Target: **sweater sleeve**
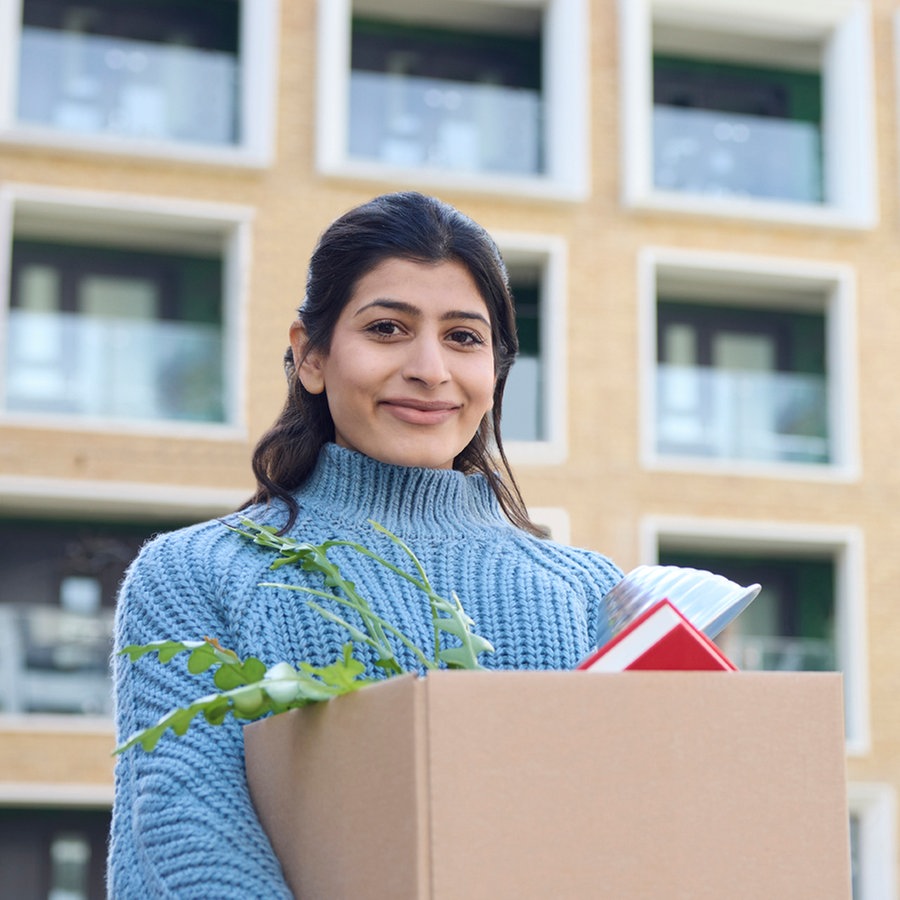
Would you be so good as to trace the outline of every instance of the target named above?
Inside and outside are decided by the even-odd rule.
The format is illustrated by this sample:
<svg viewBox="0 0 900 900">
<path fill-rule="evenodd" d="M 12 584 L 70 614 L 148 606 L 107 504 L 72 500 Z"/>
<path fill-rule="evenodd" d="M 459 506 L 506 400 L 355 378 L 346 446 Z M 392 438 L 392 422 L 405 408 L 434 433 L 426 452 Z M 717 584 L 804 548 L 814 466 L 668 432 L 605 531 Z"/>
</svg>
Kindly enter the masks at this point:
<svg viewBox="0 0 900 900">
<path fill-rule="evenodd" d="M 135 745 L 117 759 L 108 873 L 108 895 L 119 900 L 150 897 L 170 898 L 291 898 L 278 862 L 254 810 L 246 781 L 242 727 L 231 719 L 216 728 L 197 719 L 184 737 L 167 731 L 151 753 Z M 117 606 L 116 648 L 164 639 L 192 640 L 211 635 L 230 640 L 228 626 L 217 591 L 217 579 L 208 542 L 213 528 L 164 535 L 145 546 L 126 574 Z M 155 723 L 164 714 L 212 690 L 212 683 L 187 673 L 184 656 L 164 665 L 147 656 L 134 663 L 117 655 L 114 662 L 117 739 L 121 743 L 136 731 Z"/>
</svg>

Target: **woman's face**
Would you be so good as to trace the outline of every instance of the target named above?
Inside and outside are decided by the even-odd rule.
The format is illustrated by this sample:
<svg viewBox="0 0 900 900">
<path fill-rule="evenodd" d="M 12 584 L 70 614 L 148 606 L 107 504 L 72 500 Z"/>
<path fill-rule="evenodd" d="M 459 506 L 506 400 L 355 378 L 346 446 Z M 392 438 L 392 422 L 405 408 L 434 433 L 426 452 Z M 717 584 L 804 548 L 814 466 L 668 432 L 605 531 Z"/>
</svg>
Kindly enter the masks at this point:
<svg viewBox="0 0 900 900">
<path fill-rule="evenodd" d="M 310 393 L 325 392 L 335 428 L 335 443 L 390 464 L 451 469 L 455 457 L 467 446 L 493 402 L 495 371 L 489 312 L 468 270 L 459 262 L 421 263 L 389 258 L 361 278 L 336 324 L 328 353 L 313 351 L 303 360 L 306 337 L 301 323 L 295 322 L 291 330 L 291 342 L 301 381 Z"/>
</svg>

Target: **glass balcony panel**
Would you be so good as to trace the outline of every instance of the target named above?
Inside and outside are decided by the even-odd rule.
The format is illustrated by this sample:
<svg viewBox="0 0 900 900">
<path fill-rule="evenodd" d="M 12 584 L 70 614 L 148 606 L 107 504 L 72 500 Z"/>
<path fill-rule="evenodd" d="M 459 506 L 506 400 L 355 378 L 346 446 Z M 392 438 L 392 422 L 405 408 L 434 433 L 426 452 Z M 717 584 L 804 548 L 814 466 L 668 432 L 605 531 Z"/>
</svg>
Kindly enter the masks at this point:
<svg viewBox="0 0 900 900">
<path fill-rule="evenodd" d="M 833 644 L 827 640 L 798 637 L 747 635 L 735 636 L 724 636 L 720 642 L 726 655 L 739 669 L 749 671 L 833 671 L 837 668 Z"/>
<path fill-rule="evenodd" d="M 57 607 L 40 604 L 0 604 L 0 709 L 4 712 L 41 712 L 109 714 L 112 708 L 109 664 L 112 642 L 114 613 L 110 608 L 90 614 L 72 613 Z"/>
<path fill-rule="evenodd" d="M 505 440 L 528 441 L 536 441 L 545 438 L 542 422 L 542 412 L 541 362 L 537 357 L 519 356 L 511 369 L 504 394 L 503 407 L 503 436 Z"/>
<path fill-rule="evenodd" d="M 654 186 L 663 190 L 710 195 L 733 195 L 805 203 L 821 203 L 823 199 L 821 162 L 822 154 L 820 129 L 815 123 L 700 109 L 655 105 L 653 111 L 653 152 Z"/>
<path fill-rule="evenodd" d="M 26 26 L 22 29 L 17 118 L 21 121 L 73 132 L 109 134 L 133 138 L 180 141 L 229 146 L 238 141 L 238 60 L 233 53 Z"/>
<path fill-rule="evenodd" d="M 541 97 L 536 90 L 362 71 L 353 71 L 351 75 L 350 96 L 349 151 L 351 156 L 378 160 L 392 165 L 433 167 L 462 171 L 495 172 L 517 175 L 533 175 L 541 172 Z"/>
<path fill-rule="evenodd" d="M 827 428 L 827 384 L 824 376 L 792 373 L 752 372 L 659 364 L 657 370 L 657 449 L 660 454 L 693 455 L 717 458 L 814 463 L 828 463 L 830 451 Z"/>
<path fill-rule="evenodd" d="M 13 411 L 146 420 L 224 421 L 222 341 L 221 327 L 214 324 L 160 320 L 147 320 L 11 309 L 9 319 L 6 382 L 6 410 Z M 35 334 L 59 334 L 62 353 L 50 359 L 30 352 Z"/>
</svg>

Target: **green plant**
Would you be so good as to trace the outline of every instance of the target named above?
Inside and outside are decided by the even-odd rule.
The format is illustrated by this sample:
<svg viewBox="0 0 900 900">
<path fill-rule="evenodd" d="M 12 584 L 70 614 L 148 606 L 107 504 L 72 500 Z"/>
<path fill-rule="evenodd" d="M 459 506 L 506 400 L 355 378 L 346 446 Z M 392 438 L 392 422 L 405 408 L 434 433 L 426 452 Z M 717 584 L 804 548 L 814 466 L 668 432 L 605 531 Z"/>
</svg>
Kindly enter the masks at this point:
<svg viewBox="0 0 900 900">
<path fill-rule="evenodd" d="M 133 662 L 152 653 L 163 665 L 186 651 L 188 672 L 199 675 L 214 668 L 213 681 L 217 691 L 167 713 L 155 725 L 136 732 L 114 751 L 119 754 L 138 744 L 146 751 L 152 751 L 167 729 L 182 736 L 199 714 L 210 724 L 219 725 L 230 715 L 239 720 L 252 720 L 351 692 L 371 682 L 362 663 L 353 655 L 358 644 L 368 646 L 375 654 L 375 665 L 391 677 L 404 672 L 396 656 L 394 640 L 409 650 L 421 668 L 482 668 L 478 657 L 494 650 L 489 641 L 473 632 L 474 624 L 454 592 L 449 600 L 436 593 L 416 555 L 401 539 L 377 523 L 371 525 L 402 549 L 413 563 L 414 572 L 405 571 L 359 543 L 336 539 L 317 545 L 294 540 L 277 533 L 276 529 L 242 518 L 239 526 L 228 526 L 247 539 L 278 554 L 269 569 L 276 570 L 286 565 L 298 565 L 305 571 L 320 573 L 324 579 L 323 589 L 264 581 L 261 586 L 281 588 L 305 594 L 304 602 L 317 613 L 345 629 L 350 637 L 337 661 L 321 668 L 302 661 L 297 666 L 281 661 L 269 667 L 253 656 L 244 660 L 210 636 L 200 641 L 161 640 L 144 645 L 128 645 L 119 652 Z M 434 651 L 431 657 L 402 632 L 379 615 L 327 555 L 333 547 L 347 547 L 373 560 L 422 591 L 428 599 L 434 630 Z M 347 619 L 345 611 L 355 613 L 361 625 Z M 445 637 L 456 639 L 452 646 L 444 646 Z"/>
</svg>

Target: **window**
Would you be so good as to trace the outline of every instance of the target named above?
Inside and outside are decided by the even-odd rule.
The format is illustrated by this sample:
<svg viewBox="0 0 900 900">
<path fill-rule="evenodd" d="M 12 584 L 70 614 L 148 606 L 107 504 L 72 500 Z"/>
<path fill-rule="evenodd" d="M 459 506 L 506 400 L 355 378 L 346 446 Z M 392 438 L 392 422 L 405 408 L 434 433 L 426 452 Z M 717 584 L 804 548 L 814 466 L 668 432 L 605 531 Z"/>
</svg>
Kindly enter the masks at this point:
<svg viewBox="0 0 900 900">
<path fill-rule="evenodd" d="M 151 4 L 124 4 L 115 0 L 19 0 L 9 36 L 18 43 L 7 51 L 8 78 L 14 89 L 7 118 L 15 136 L 68 142 L 72 139 L 101 150 L 105 141 L 116 138 L 115 149 L 159 150 L 167 144 L 176 154 L 204 149 L 233 160 L 264 161 L 271 141 L 272 70 L 275 18 L 273 0 L 254 0 L 252 18 L 244 0 L 156 0 Z"/>
<path fill-rule="evenodd" d="M 130 211 L 120 211 L 37 204 L 21 198 L 13 199 L 9 273 L 0 407 L 5 415 L 40 420 L 78 420 L 95 424 L 121 422 L 224 425 L 236 422 L 233 345 L 235 332 L 235 270 L 239 224 Z"/>
<path fill-rule="evenodd" d="M 44 412 L 118 418 L 173 419 L 220 422 L 224 419 L 222 256 L 212 256 L 20 239 L 13 239 L 6 383 L 6 409 L 12 412 Z"/>
<path fill-rule="evenodd" d="M 380 178 L 414 177 L 438 184 L 464 185 L 474 189 L 583 197 L 586 190 L 586 56 L 584 43 L 586 12 L 583 0 L 429 0 L 404 6 L 382 0 L 320 0 L 320 35 L 318 163 L 327 173 Z"/>
<path fill-rule="evenodd" d="M 877 219 L 869 13 L 867 3 L 843 0 L 825 5 L 812 0 L 761 6 L 746 0 L 620 0 L 624 199 L 631 206 L 861 228 L 871 227 Z"/>
<path fill-rule="evenodd" d="M 659 298 L 658 309 L 658 452 L 727 458 L 829 463 L 825 362 L 824 317 L 821 313 L 785 312 Z"/>
<path fill-rule="evenodd" d="M 836 268 L 829 270 L 786 261 L 647 251 L 644 255 L 647 291 L 652 297 L 646 336 L 648 370 L 646 428 L 653 440 L 646 452 L 651 461 L 668 464 L 708 461 L 736 471 L 813 472 L 849 473 L 855 466 L 854 398 L 852 308 L 849 273 Z"/>
<path fill-rule="evenodd" d="M 102 900 L 105 896 L 106 848 L 110 822 L 109 810 L 50 809 L 32 808 L 0 808 L 0 880 L 9 896 L 21 898 L 47 898 L 51 900 Z"/>
<path fill-rule="evenodd" d="M 111 714 L 111 696 L 108 667 L 112 643 L 113 613 L 117 590 L 126 568 L 150 534 L 185 523 L 130 524 L 118 522 L 15 517 L 0 520 L 0 712 L 74 713 L 104 715 Z"/>
<path fill-rule="evenodd" d="M 543 419 L 546 406 L 541 374 L 542 338 L 541 305 L 541 269 L 537 264 L 531 265 L 526 264 L 510 268 L 510 283 L 515 303 L 517 331 L 519 342 L 519 354 L 511 370 L 504 396 L 504 410 L 505 434 L 511 440 L 539 440 L 546 433 Z"/>
<path fill-rule="evenodd" d="M 654 185 L 657 189 L 699 194 L 744 196 L 805 203 L 822 203 L 823 197 L 821 134 L 821 75 L 816 71 L 801 71 L 715 62 L 683 56 L 656 54 L 653 60 L 653 157 Z"/>
<path fill-rule="evenodd" d="M 717 642 L 732 662 L 741 670 L 812 671 L 830 671 L 837 668 L 835 629 L 835 565 L 831 556 L 777 558 L 762 556 L 669 549 L 661 547 L 660 564 L 697 568 L 718 573 L 740 584 L 762 584 L 760 593 L 747 609 L 722 632 Z"/>
<path fill-rule="evenodd" d="M 497 238 L 507 267 L 516 309 L 519 355 L 511 369 L 504 394 L 502 425 L 504 441 L 512 459 L 519 464 L 561 462 L 565 455 L 565 294 L 565 243 L 550 236 L 498 234 Z"/>
<path fill-rule="evenodd" d="M 427 27 L 353 16 L 352 31 L 349 155 L 405 166 L 432 166 L 445 169 L 535 175 L 543 170 L 541 133 L 541 53 L 539 20 L 536 15 L 532 34 L 484 34 L 464 29 Z"/>
<path fill-rule="evenodd" d="M 862 583 L 862 552 L 860 535 L 853 529 L 795 525 L 774 522 L 750 523 L 658 517 L 644 521 L 645 558 L 667 564 L 713 571 L 741 584 L 761 584 L 760 595 L 718 636 L 717 643 L 740 670 L 842 671 L 844 680 L 845 718 L 848 753 L 864 752 L 868 745 L 868 713 L 865 648 L 865 598 Z"/>
<path fill-rule="evenodd" d="M 860 782 L 849 782 L 848 797 L 850 812 L 850 827 L 853 900 L 895 900 L 897 893 L 897 880 L 895 863 L 896 843 L 896 799 L 893 787 L 887 784 Z"/>
</svg>

